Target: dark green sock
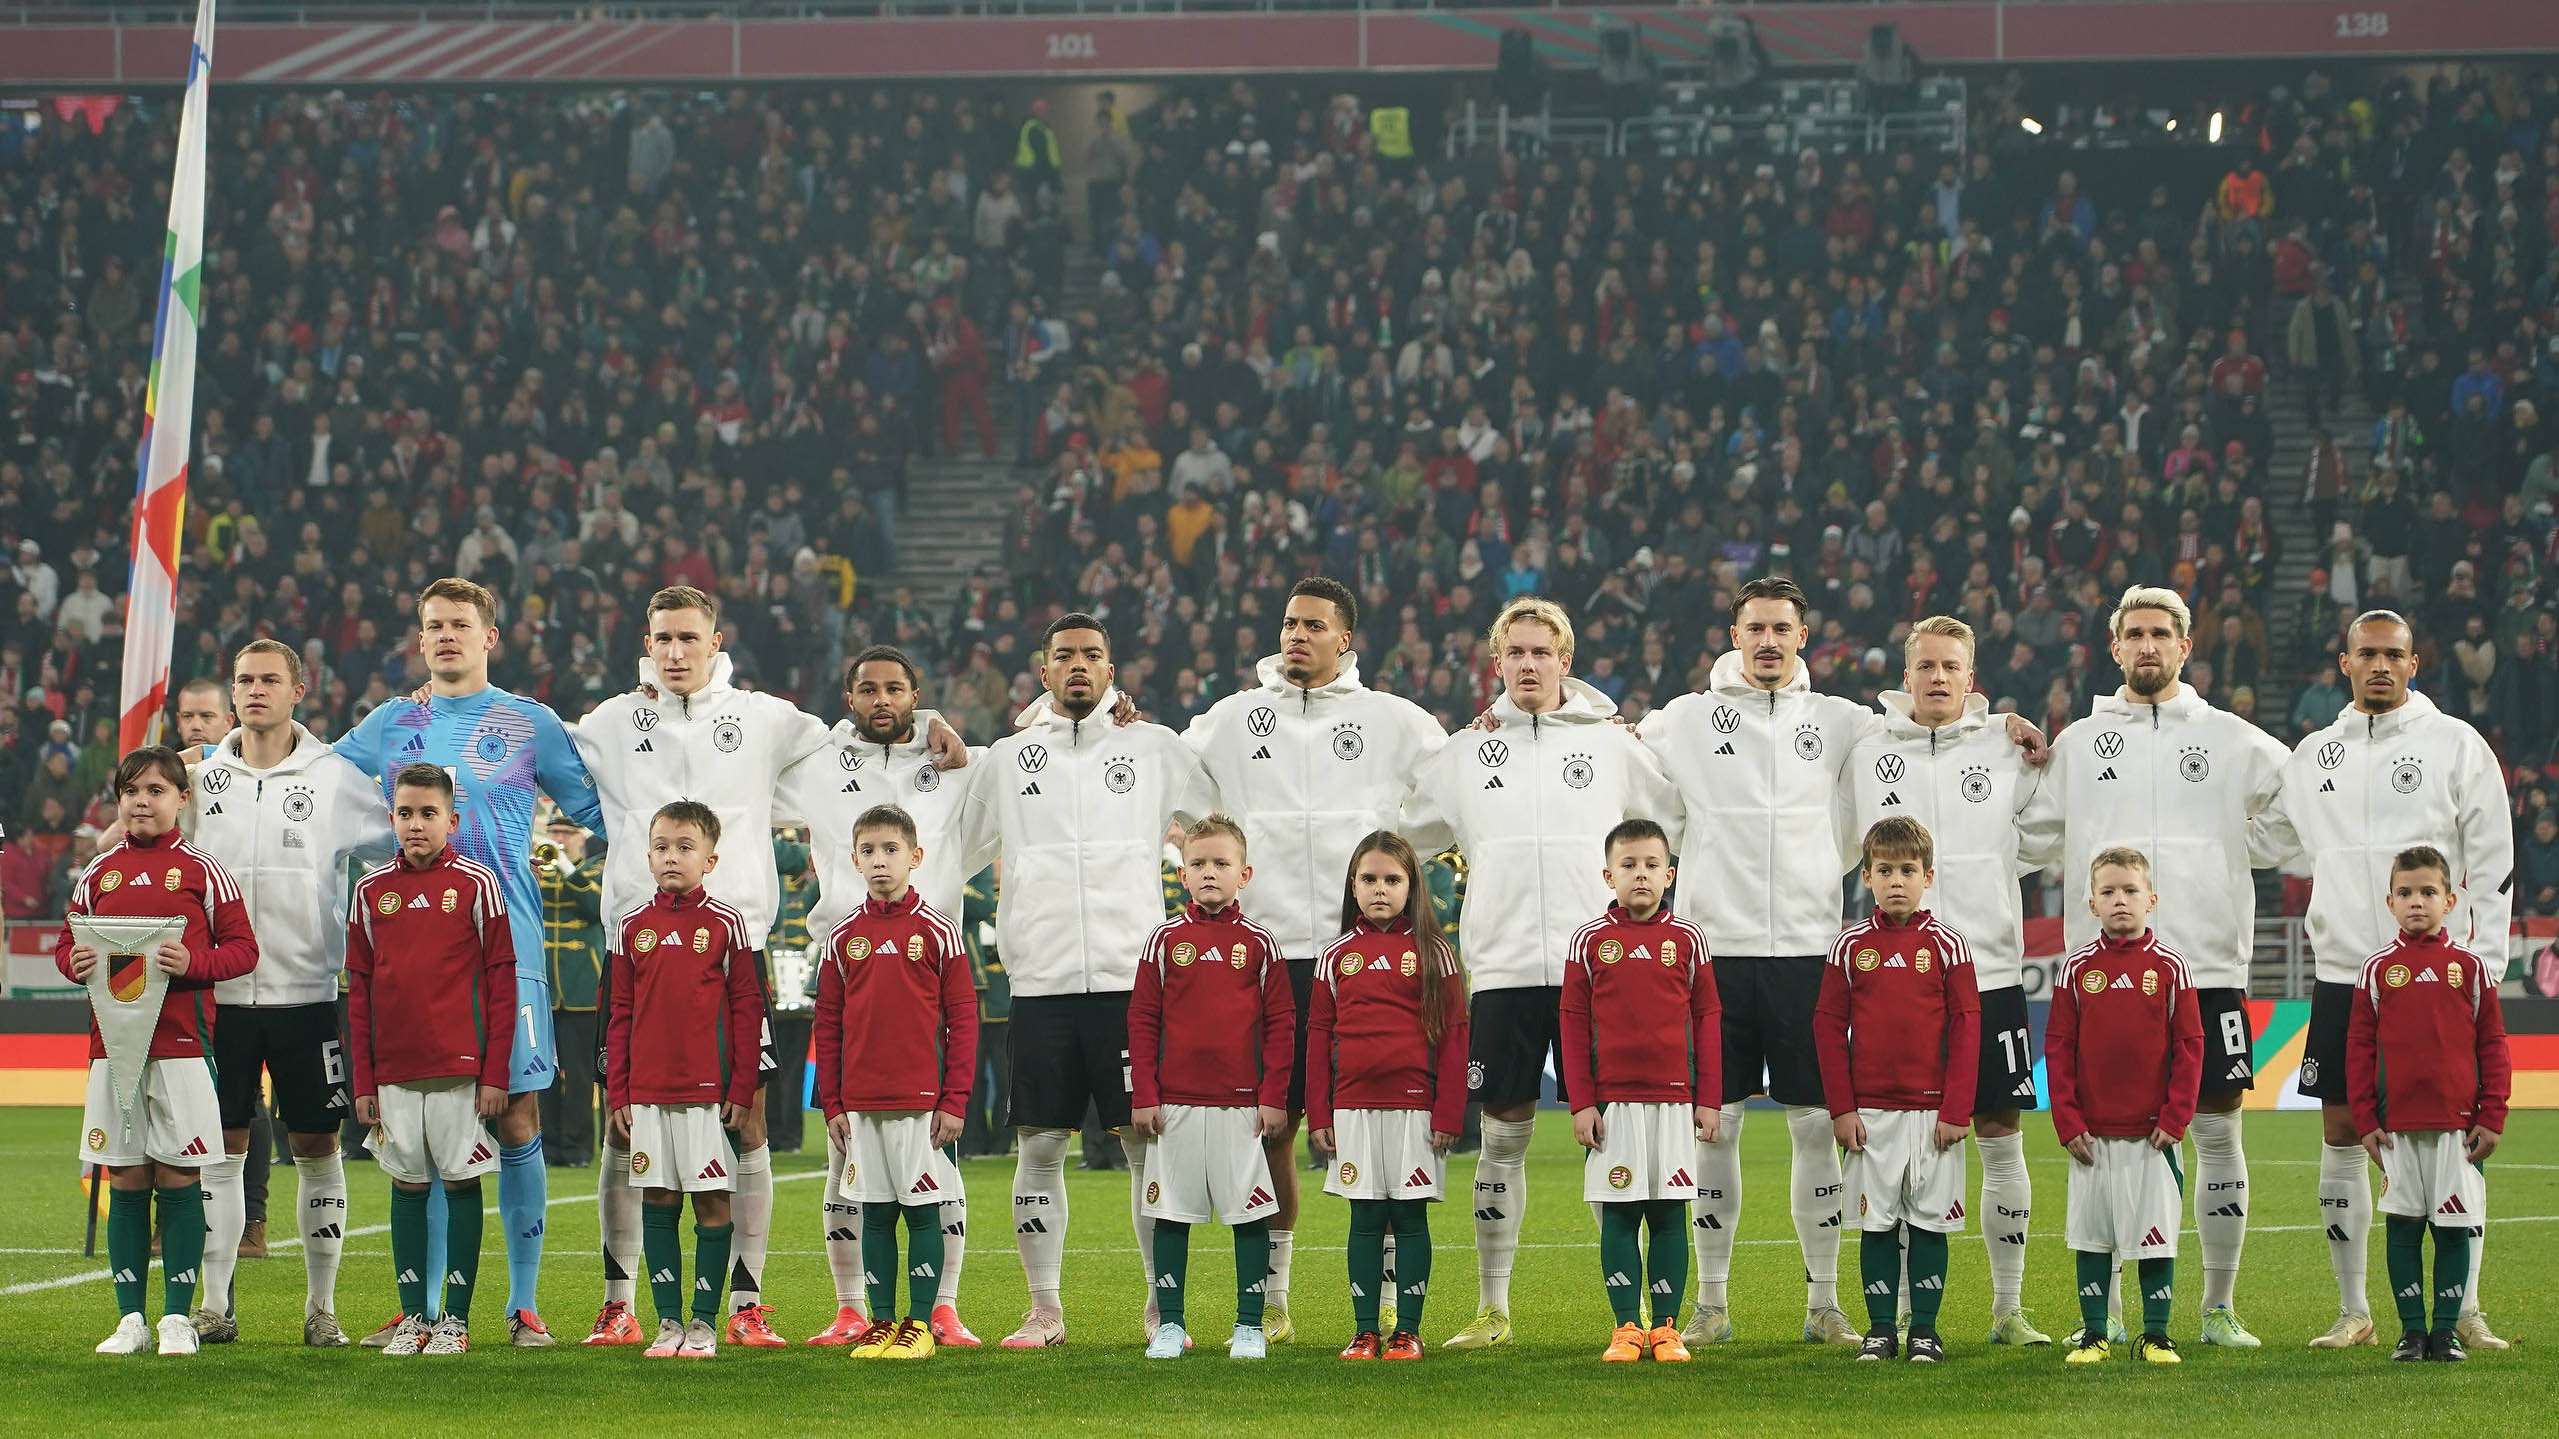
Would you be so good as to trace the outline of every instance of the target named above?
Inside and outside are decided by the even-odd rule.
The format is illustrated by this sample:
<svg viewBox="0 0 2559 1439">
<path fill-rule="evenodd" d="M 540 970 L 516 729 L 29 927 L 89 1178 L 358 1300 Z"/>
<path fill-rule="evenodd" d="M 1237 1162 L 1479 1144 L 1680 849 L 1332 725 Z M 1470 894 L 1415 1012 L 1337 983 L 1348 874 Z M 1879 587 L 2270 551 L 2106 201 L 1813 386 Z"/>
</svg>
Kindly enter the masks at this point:
<svg viewBox="0 0 2559 1439">
<path fill-rule="evenodd" d="M 1913 1332 L 1935 1332 L 1935 1322 L 1944 1296 L 1949 1260 L 1949 1240 L 1946 1234 L 1925 1229 L 1916 1225 L 1904 1225 L 1908 1238 L 1909 1274 Z"/>
<path fill-rule="evenodd" d="M 1258 1328 L 1263 1321 L 1269 1265 L 1269 1220 L 1259 1220 L 1236 1226 L 1233 1230 L 1238 1291 L 1237 1324 Z"/>
<path fill-rule="evenodd" d="M 1382 1299 L 1384 1242 L 1388 1225 L 1387 1212 L 1393 1200 L 1351 1200 L 1348 1245 L 1348 1269 L 1356 1332 L 1379 1331 Z"/>
<path fill-rule="evenodd" d="M 2433 1329 L 2448 1333 L 2455 1329 L 2464 1302 L 2470 1266 L 2471 1238 L 2469 1230 L 2434 1225 L 2435 1263 Z"/>
<path fill-rule="evenodd" d="M 721 1300 L 727 1275 L 734 1232 L 734 1224 L 704 1225 L 697 1220 L 694 1228 L 695 1244 L 695 1282 L 690 1317 L 717 1326 L 721 1317 Z"/>
<path fill-rule="evenodd" d="M 680 1209 L 677 1205 L 650 1202 L 643 1196 L 643 1261 L 648 1277 L 654 1307 L 660 1320 L 684 1321 L 681 1244 L 679 1235 Z"/>
<path fill-rule="evenodd" d="M 1154 1222 L 1152 1246 L 1156 1279 L 1154 1292 L 1161 1324 L 1181 1324 L 1185 1318 L 1184 1295 L 1186 1281 L 1190 1226 L 1186 1223 L 1159 1219 Z"/>
<path fill-rule="evenodd" d="M 148 1272 L 152 1206 L 152 1190 L 110 1188 L 107 1226 L 108 1254 L 119 1315 L 143 1313 Z"/>
<path fill-rule="evenodd" d="M 2427 1328 L 2426 1286 L 2424 1276 L 2424 1246 L 2427 1223 L 2423 1218 L 2395 1215 L 2384 1215 L 2386 1227 L 2385 1244 L 2386 1272 L 2403 1331 L 2421 1331 Z"/>
<path fill-rule="evenodd" d="M 900 1206 L 892 1202 L 861 1204 L 862 1225 L 861 1250 L 866 1294 L 874 1321 L 893 1322 L 897 1317 L 896 1280 L 900 1267 L 898 1233 Z"/>
<path fill-rule="evenodd" d="M 940 1271 L 945 1258 L 945 1240 L 938 1204 L 904 1207 L 902 1211 L 908 1231 L 908 1315 L 920 1322 L 929 1322 L 938 1299 Z"/>
<path fill-rule="evenodd" d="M 157 1189 L 157 1207 L 163 1247 L 162 1259 L 165 1314 L 187 1315 L 193 1312 L 206 1238 L 202 1188 L 193 1182 L 176 1187 Z"/>
<path fill-rule="evenodd" d="M 1898 1293 L 1903 1257 L 1900 1235 L 1897 1229 L 1884 1231 L 1862 1230 L 1860 1236 L 1860 1277 L 1870 1328 L 1888 1328 L 1897 1325 Z"/>
<path fill-rule="evenodd" d="M 1616 1324 L 1640 1323 L 1643 1279 L 1642 1255 L 1640 1245 L 1644 1206 L 1640 1203 L 1603 1203 L 1600 1207 L 1600 1236 L 1598 1252 L 1607 1299 Z"/>
<path fill-rule="evenodd" d="M 2172 1257 L 2142 1259 L 2138 1262 L 2137 1273 L 2142 1299 L 2142 1333 L 2165 1335 L 2170 1319 L 2173 1297 L 2175 1261 Z"/>
<path fill-rule="evenodd" d="M 1648 1236 L 1647 1266 L 1649 1323 L 1656 1328 L 1677 1325 L 1681 1300 L 1686 1291 L 1690 1253 L 1688 1237 L 1690 1203 L 1682 1200 L 1656 1200 L 1646 1205 Z"/>
<path fill-rule="evenodd" d="M 2109 1315 L 2108 1299 L 2117 1265 L 2115 1257 L 2111 1252 L 2074 1251 L 2079 1305 L 2083 1324 L 2089 1333 L 2102 1338 L 2107 1332 Z"/>
<path fill-rule="evenodd" d="M 427 1240 L 427 1191 L 422 1189 L 412 1192 L 393 1185 L 389 1219 L 395 1283 L 403 1316 L 425 1317 L 427 1310 L 427 1296 L 430 1282 Z"/>
<path fill-rule="evenodd" d="M 1396 1243 L 1396 1330 L 1419 1335 L 1432 1267 L 1432 1249 L 1428 1218 L 1429 1200 L 1393 1201 L 1387 1218 Z"/>
<path fill-rule="evenodd" d="M 444 1287 L 444 1312 L 468 1320 L 481 1259 L 483 1231 L 482 1188 L 476 1179 L 466 1185 L 447 1184 L 446 1253 L 447 1270 Z"/>
</svg>

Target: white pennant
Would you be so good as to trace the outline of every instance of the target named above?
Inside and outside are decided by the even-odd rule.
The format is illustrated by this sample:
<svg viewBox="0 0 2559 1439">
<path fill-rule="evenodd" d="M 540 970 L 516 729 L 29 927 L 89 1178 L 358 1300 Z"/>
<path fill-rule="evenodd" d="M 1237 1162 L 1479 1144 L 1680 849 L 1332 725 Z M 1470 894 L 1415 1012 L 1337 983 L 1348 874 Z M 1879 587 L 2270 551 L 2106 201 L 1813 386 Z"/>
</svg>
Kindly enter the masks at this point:
<svg viewBox="0 0 2559 1439">
<path fill-rule="evenodd" d="M 94 1018 L 107 1056 L 111 1090 L 121 1120 L 123 1137 L 131 1137 L 153 1037 L 167 992 L 168 978 L 153 959 L 162 942 L 183 939 L 184 918 L 71 916 L 68 922 L 75 942 L 98 951 L 99 959 L 87 982 Z"/>
</svg>

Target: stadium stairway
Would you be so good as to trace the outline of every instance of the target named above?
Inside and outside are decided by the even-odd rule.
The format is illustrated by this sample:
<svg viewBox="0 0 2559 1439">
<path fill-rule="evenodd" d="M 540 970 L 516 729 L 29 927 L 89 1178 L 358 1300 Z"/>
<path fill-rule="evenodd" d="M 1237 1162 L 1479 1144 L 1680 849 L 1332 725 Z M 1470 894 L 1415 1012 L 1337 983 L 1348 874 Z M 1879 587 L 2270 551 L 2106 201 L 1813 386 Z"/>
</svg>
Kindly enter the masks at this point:
<svg viewBox="0 0 2559 1439">
<path fill-rule="evenodd" d="M 989 384 L 988 402 L 1003 458 L 983 459 L 973 427 L 963 423 L 960 453 L 918 457 L 911 461 L 905 505 L 897 523 L 897 562 L 887 579 L 888 592 L 904 585 L 939 625 L 943 621 L 966 579 L 981 564 L 993 564 L 1000 556 L 1006 510 L 1018 478 L 1010 463 L 1014 419 L 1008 386 L 999 379 Z M 930 418 L 939 445 L 939 413 Z"/>
</svg>

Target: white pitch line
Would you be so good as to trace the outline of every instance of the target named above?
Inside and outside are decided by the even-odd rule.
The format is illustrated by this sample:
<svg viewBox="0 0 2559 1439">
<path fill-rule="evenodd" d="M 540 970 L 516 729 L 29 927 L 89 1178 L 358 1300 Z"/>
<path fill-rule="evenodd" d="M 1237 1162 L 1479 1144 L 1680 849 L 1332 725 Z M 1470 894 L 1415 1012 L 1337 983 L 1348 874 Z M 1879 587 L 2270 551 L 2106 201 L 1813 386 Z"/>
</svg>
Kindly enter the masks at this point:
<svg viewBox="0 0 2559 1439">
<path fill-rule="evenodd" d="M 13 1297 L 106 1280 L 110 1277 L 111 1270 L 100 1268 L 67 1276 L 0 1287 L 0 1298 Z M 822 1177 L 827 1172 L 821 1169 L 775 1174 L 772 1181 L 778 1184 Z M 571 1194 L 548 1199 L 545 1208 L 594 1202 L 592 1194 Z M 387 1233 L 388 1224 L 375 1224 L 347 1230 L 344 1236 L 349 1239 Z M 298 1248 L 304 1242 L 299 1237 L 270 1243 L 270 1252 Z M 0 1253 L 37 1254 L 71 1254 L 78 1250 L 11 1249 Z M 497 1207 L 484 1205 L 483 1215 L 497 1214 Z M 159 1256 L 151 1260 L 151 1269 L 160 1268 Z"/>
</svg>

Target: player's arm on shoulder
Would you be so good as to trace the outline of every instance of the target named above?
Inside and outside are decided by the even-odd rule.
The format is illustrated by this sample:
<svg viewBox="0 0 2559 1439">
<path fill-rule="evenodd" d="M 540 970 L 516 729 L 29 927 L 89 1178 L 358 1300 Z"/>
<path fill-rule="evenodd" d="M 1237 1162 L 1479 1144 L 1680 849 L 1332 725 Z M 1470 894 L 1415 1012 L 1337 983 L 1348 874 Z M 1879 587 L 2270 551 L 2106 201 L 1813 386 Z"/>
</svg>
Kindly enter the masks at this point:
<svg viewBox="0 0 2559 1439">
<path fill-rule="evenodd" d="M 1638 735 L 1619 729 L 1614 732 L 1630 776 L 1628 816 L 1648 818 L 1663 826 L 1671 853 L 1679 853 L 1684 838 L 1685 810 L 1684 799 L 1678 787 L 1670 779 L 1662 763 Z"/>
<path fill-rule="evenodd" d="M 1457 822 L 1458 807 L 1447 799 L 1458 778 L 1458 752 L 1455 745 L 1444 743 L 1437 753 L 1416 769 L 1411 785 L 1398 808 L 1395 827 L 1421 855 L 1433 855 L 1465 841 Z"/>
<path fill-rule="evenodd" d="M 1168 728 L 1153 725 L 1152 746 L 1158 762 L 1168 766 L 1167 817 L 1171 822 L 1187 824 L 1219 811 L 1219 792 L 1217 783 L 1198 754 Z"/>
<path fill-rule="evenodd" d="M 526 700 L 534 734 L 536 777 L 541 789 L 562 810 L 591 831 L 602 832 L 605 824 L 594 776 L 565 725 L 548 706 Z"/>
<path fill-rule="evenodd" d="M 2510 799 L 2505 774 L 2493 750 L 2475 729 L 2464 726 L 2453 775 L 2456 831 L 2464 873 L 2459 879 L 2470 908 L 2470 941 L 2493 967 L 2492 979 L 2502 979 L 2507 960 L 2508 938 L 2512 920 L 2515 858 Z"/>
</svg>

